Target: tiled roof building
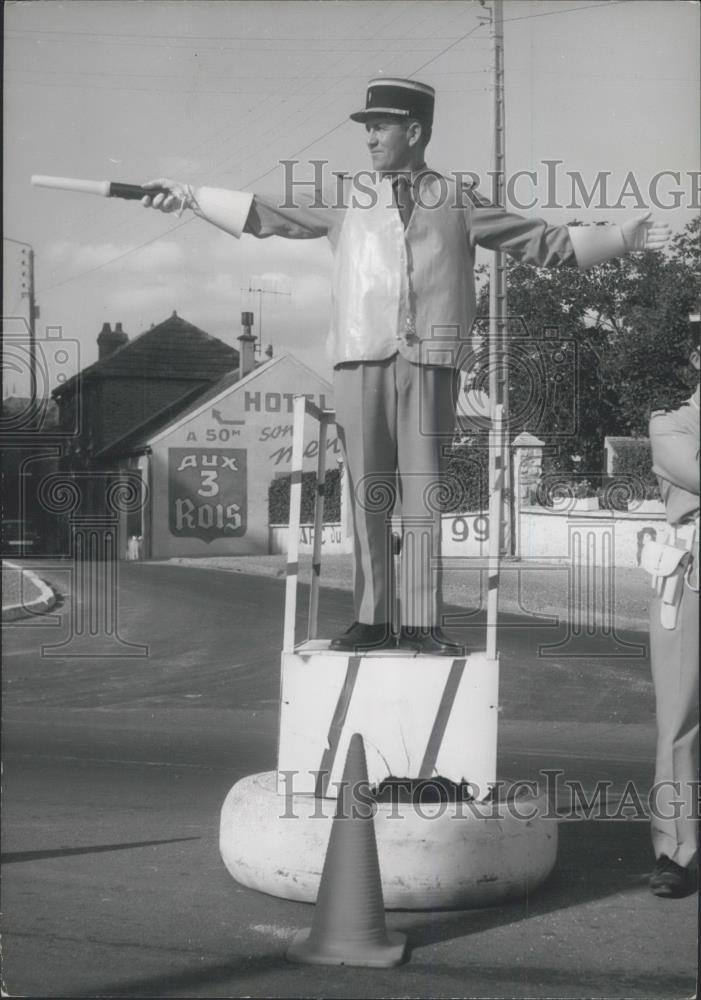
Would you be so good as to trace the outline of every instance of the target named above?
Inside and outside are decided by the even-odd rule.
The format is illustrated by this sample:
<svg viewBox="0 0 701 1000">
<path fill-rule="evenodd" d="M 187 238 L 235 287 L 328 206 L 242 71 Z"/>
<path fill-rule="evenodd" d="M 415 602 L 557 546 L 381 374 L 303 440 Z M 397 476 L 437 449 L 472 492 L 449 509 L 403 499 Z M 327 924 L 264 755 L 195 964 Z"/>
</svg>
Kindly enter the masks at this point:
<svg viewBox="0 0 701 1000">
<path fill-rule="evenodd" d="M 130 341 L 118 323 L 114 331 L 105 323 L 98 339 L 100 357 L 97 361 L 54 390 L 52 394 L 59 407 L 61 424 L 67 427 L 77 425 L 80 429 L 68 448 L 74 461 L 85 462 L 98 455 L 158 414 L 186 405 L 227 374 L 238 368 L 239 352 L 173 313 L 169 318 Z"/>
</svg>

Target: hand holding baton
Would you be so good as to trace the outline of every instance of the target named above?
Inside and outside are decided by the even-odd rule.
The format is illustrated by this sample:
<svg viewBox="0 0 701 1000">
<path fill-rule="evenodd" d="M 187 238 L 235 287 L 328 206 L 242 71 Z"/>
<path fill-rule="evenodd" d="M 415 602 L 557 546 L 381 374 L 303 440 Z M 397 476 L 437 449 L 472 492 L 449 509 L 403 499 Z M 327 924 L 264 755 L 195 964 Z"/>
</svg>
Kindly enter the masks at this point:
<svg viewBox="0 0 701 1000">
<path fill-rule="evenodd" d="M 31 181 L 32 185 L 57 189 L 68 190 L 108 197 L 115 197 L 132 200 L 140 200 L 146 196 L 150 197 L 160 193 L 167 194 L 171 193 L 167 187 L 149 188 L 143 186 L 117 182 L 88 180 L 72 178 L 38 175 L 33 175 Z"/>
<path fill-rule="evenodd" d="M 189 208 L 198 216 L 238 238 L 242 235 L 253 197 L 250 193 L 207 187 L 194 187 L 166 178 L 159 178 L 142 185 L 137 185 L 108 181 L 100 181 L 39 175 L 34 175 L 31 179 L 32 185 L 131 200 L 140 200 L 143 206 L 157 209 L 165 213 L 176 212 L 179 218 L 185 208 Z"/>
<path fill-rule="evenodd" d="M 40 175 L 33 175 L 31 181 L 32 185 L 96 195 L 100 196 L 143 201 L 146 197 L 150 200 L 144 203 L 146 207 L 155 207 L 165 211 L 181 210 L 187 206 L 189 193 L 186 187 L 178 183 L 162 179 L 142 185 L 138 185 L 109 181 L 101 181 Z"/>
</svg>

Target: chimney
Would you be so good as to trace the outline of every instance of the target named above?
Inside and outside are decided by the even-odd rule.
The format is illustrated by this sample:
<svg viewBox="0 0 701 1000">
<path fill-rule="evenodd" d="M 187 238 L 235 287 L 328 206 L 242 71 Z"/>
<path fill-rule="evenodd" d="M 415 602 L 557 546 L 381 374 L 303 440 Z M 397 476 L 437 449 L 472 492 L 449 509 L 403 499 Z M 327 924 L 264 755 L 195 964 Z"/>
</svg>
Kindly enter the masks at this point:
<svg viewBox="0 0 701 1000">
<path fill-rule="evenodd" d="M 121 322 L 117 323 L 114 330 L 112 330 L 109 323 L 105 322 L 97 339 L 98 347 L 98 359 L 102 360 L 112 354 L 118 349 L 128 342 L 128 335 L 123 331 Z"/>
<path fill-rule="evenodd" d="M 252 312 L 242 312 L 241 317 L 243 332 L 238 338 L 240 344 L 239 377 L 243 378 L 255 368 L 255 351 L 256 337 L 250 333 L 254 320 L 254 316 Z"/>
</svg>

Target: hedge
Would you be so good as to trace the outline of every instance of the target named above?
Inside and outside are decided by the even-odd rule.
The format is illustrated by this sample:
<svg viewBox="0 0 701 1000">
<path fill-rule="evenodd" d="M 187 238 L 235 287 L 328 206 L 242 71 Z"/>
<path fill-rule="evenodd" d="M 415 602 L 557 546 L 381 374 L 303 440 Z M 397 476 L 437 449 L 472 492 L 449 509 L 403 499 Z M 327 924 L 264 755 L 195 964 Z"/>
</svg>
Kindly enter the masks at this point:
<svg viewBox="0 0 701 1000">
<path fill-rule="evenodd" d="M 440 505 L 443 513 L 464 513 L 486 510 L 489 505 L 489 476 L 488 453 L 486 448 L 461 445 L 455 448 L 448 461 Z"/>
<path fill-rule="evenodd" d="M 612 493 L 616 491 L 622 495 L 627 493 L 630 500 L 656 499 L 660 497 L 658 480 L 652 469 L 652 456 L 649 438 L 628 438 L 623 440 L 619 438 L 612 456 L 611 471 L 607 486 L 607 492 Z"/>
<path fill-rule="evenodd" d="M 272 525 L 280 525 L 289 523 L 290 482 L 291 478 L 289 474 L 272 479 L 268 492 L 268 523 Z M 340 473 L 338 468 L 326 471 L 324 505 L 324 523 L 340 523 Z M 314 519 L 314 511 L 316 476 L 315 472 L 305 472 L 302 479 L 301 523 L 312 523 Z"/>
<path fill-rule="evenodd" d="M 652 460 L 649 439 L 631 438 L 617 443 L 617 449 L 613 456 L 611 476 L 600 477 L 590 476 L 586 482 L 591 489 L 584 491 L 575 488 L 583 486 L 579 480 L 572 479 L 574 494 L 598 495 L 602 508 L 626 510 L 628 501 L 659 498 L 657 478 L 652 471 Z M 489 502 L 488 455 L 485 447 L 461 445 L 454 449 L 448 460 L 446 472 L 431 499 L 445 513 L 455 514 L 486 510 Z M 290 475 L 276 477 L 271 483 L 268 492 L 269 524 L 288 524 L 289 518 Z M 324 518 L 324 523 L 336 523 L 340 521 L 340 474 L 338 468 L 326 472 Z M 301 523 L 312 523 L 314 514 L 315 473 L 303 473 L 302 490 Z M 567 476 L 563 474 L 556 478 L 560 481 L 566 480 Z"/>
<path fill-rule="evenodd" d="M 430 498 L 430 504 L 437 504 L 443 513 L 461 513 L 487 510 L 489 501 L 487 449 L 458 446 L 449 458 L 445 475 Z M 269 486 L 268 497 L 269 524 L 287 524 L 289 520 L 290 475 L 276 477 Z M 324 523 L 336 523 L 340 521 L 340 476 L 338 468 L 326 473 L 325 488 Z M 302 488 L 301 523 L 312 523 L 314 514 L 315 472 L 303 473 Z"/>
</svg>

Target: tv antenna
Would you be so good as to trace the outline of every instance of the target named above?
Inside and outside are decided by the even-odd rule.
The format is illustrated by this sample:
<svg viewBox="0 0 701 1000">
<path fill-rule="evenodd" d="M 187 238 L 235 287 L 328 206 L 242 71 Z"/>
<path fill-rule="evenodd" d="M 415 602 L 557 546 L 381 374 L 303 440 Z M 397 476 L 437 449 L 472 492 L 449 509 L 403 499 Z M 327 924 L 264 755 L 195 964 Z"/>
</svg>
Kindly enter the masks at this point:
<svg viewBox="0 0 701 1000">
<path fill-rule="evenodd" d="M 258 295 L 259 308 L 258 309 L 258 338 L 257 351 L 260 352 L 262 344 L 262 315 L 263 295 L 271 295 L 287 297 L 291 297 L 292 293 L 273 290 L 260 287 L 253 287 L 250 283 L 248 288 L 241 288 L 241 292 L 245 292 Z"/>
</svg>

